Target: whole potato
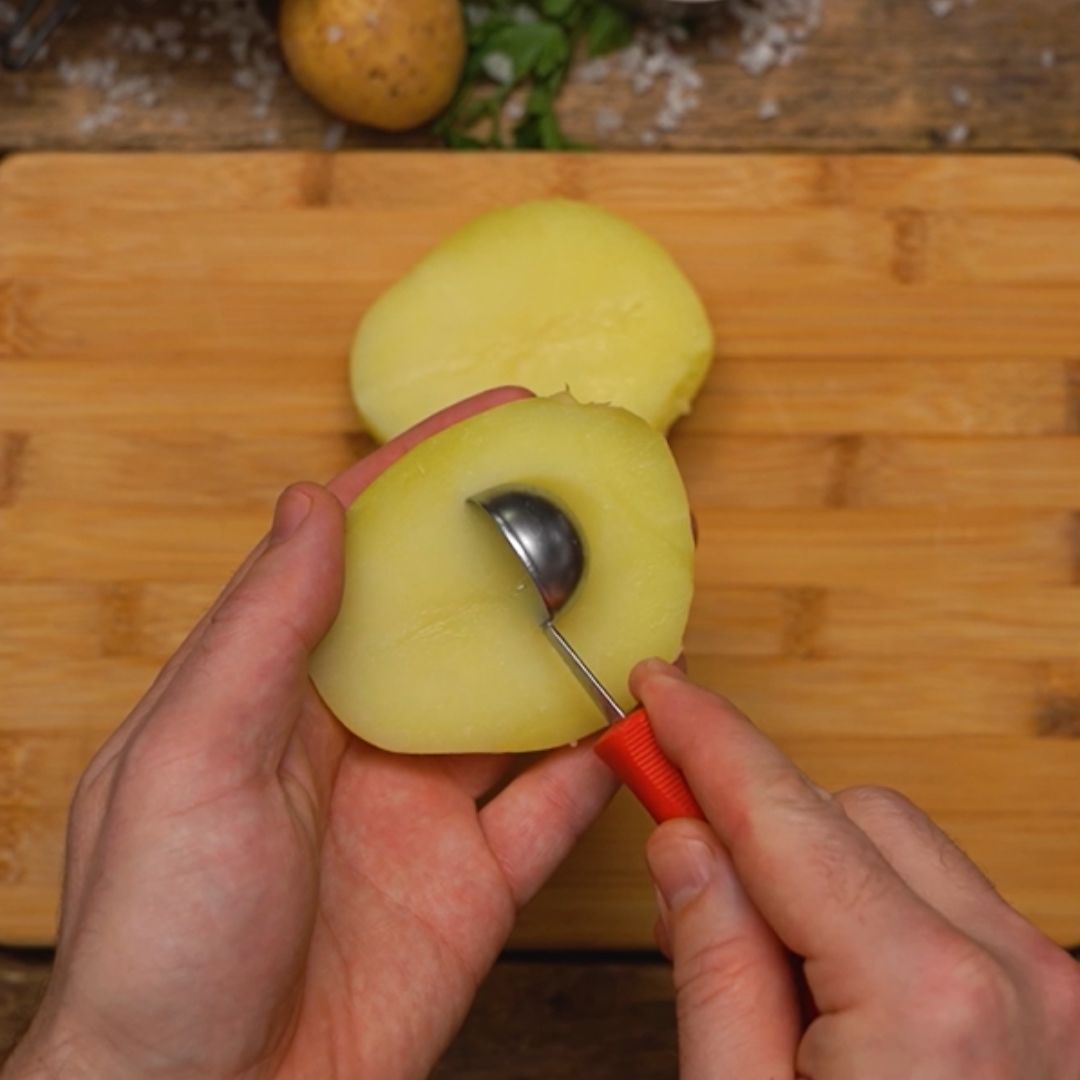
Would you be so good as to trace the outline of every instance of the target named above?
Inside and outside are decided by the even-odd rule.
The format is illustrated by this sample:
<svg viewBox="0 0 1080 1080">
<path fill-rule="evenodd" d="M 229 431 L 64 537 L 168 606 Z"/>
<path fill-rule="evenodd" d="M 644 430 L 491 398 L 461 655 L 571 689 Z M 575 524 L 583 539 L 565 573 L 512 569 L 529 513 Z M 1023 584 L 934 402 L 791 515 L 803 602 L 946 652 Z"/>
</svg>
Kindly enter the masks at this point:
<svg viewBox="0 0 1080 1080">
<path fill-rule="evenodd" d="M 454 93 L 464 61 L 465 39 L 462 13 L 458 0 L 282 0 L 279 23 L 281 47 L 295 80 L 323 106 L 345 119 L 389 131 L 407 130 L 430 120 L 444 108 Z"/>
</svg>

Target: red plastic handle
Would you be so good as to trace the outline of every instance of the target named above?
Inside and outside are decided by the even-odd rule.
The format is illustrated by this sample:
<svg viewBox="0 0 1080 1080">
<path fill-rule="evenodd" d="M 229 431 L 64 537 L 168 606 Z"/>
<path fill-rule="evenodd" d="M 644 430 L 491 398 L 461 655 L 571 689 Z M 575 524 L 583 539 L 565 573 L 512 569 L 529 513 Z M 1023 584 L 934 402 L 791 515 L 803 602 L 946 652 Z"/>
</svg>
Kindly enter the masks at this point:
<svg viewBox="0 0 1080 1080">
<path fill-rule="evenodd" d="M 682 773 L 667 759 L 657 742 L 644 709 L 639 708 L 625 718 L 614 723 L 596 743 L 595 752 L 620 778 L 658 823 L 674 818 L 694 818 L 705 820 L 705 816 L 689 788 Z"/>
</svg>

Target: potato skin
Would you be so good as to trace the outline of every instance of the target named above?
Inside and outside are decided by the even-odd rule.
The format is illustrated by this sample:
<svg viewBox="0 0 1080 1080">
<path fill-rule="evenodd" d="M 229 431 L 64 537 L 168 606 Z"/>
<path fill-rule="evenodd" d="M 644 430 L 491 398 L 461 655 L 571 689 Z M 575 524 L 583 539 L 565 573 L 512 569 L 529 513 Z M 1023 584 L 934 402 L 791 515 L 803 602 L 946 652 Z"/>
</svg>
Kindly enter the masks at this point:
<svg viewBox="0 0 1080 1080">
<path fill-rule="evenodd" d="M 416 127 L 437 115 L 451 99 L 461 74 L 465 52 L 464 20 L 458 0 L 284 0 L 280 9 L 279 34 L 284 57 L 297 83 L 322 105 L 344 119 L 388 131 L 401 131 Z"/>
</svg>

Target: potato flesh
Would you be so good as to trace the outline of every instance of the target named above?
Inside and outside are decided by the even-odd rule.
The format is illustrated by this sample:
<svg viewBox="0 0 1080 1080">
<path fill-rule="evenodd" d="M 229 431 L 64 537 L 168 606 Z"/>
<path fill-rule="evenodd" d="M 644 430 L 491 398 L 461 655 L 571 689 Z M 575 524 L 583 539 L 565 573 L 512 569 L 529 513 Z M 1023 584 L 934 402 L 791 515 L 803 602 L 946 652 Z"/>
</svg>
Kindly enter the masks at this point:
<svg viewBox="0 0 1080 1080">
<path fill-rule="evenodd" d="M 662 431 L 687 411 L 704 378 L 713 353 L 712 331 L 698 296 L 666 251 L 638 228 L 594 206 L 562 200 L 541 200 L 483 215 L 446 240 L 383 295 L 365 314 L 353 345 L 351 369 L 353 396 L 368 427 L 380 439 L 390 438 L 436 410 L 492 386 L 515 383 L 545 395 L 568 389 L 579 401 L 610 403 L 629 409 Z"/>
<path fill-rule="evenodd" d="M 346 586 L 337 621 L 314 655 L 310 671 L 320 694 L 343 723 L 364 739 L 387 750 L 421 753 L 528 751 L 572 742 L 601 726 L 603 719 L 538 628 L 538 600 L 526 575 L 484 512 L 467 503 L 469 496 L 506 484 L 522 484 L 547 492 L 573 513 L 584 535 L 588 562 L 584 577 L 557 624 L 624 707 L 632 704 L 626 680 L 635 661 L 655 654 L 671 659 L 679 653 L 692 593 L 693 546 L 685 490 L 664 438 L 624 410 L 554 399 L 528 399 L 501 406 L 438 434 L 395 464 L 355 501 L 347 515 Z"/>
</svg>

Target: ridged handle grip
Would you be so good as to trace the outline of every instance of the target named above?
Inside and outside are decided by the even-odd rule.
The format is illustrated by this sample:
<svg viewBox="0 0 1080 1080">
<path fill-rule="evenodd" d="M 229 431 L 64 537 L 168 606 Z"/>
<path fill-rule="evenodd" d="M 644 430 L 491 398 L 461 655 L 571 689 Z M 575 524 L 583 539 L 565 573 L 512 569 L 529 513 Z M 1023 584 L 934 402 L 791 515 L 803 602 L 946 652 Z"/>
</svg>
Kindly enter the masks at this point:
<svg viewBox="0 0 1080 1080">
<path fill-rule="evenodd" d="M 676 818 L 693 818 L 705 820 L 705 816 L 689 788 L 683 775 L 666 757 L 657 742 L 644 709 L 639 708 L 625 718 L 614 723 L 595 745 L 595 752 L 616 774 L 638 799 L 657 823 Z"/>
</svg>

